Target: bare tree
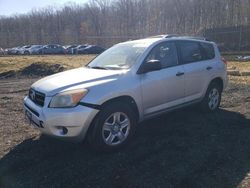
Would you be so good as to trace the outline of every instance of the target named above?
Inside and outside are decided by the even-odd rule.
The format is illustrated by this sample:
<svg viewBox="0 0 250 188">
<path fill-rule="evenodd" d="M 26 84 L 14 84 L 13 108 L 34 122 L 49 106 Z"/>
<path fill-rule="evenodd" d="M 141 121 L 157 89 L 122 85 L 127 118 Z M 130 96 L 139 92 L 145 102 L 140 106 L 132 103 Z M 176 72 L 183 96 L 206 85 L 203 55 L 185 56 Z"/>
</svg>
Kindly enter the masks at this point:
<svg viewBox="0 0 250 188">
<path fill-rule="evenodd" d="M 250 26 L 250 0 L 157 0 L 92 0 L 88 3 L 83 5 L 74 4 L 70 4 L 60 9 L 56 9 L 52 7 L 36 10 L 24 15 L 17 15 L 10 17 L 0 17 L 0 47 L 8 47 L 29 44 L 35 44 L 58 43 L 62 44 L 85 43 L 93 43 L 105 46 L 109 46 L 117 42 L 147 36 L 166 33 L 189 34 L 197 34 L 206 29 L 233 26 L 231 27 L 246 26 Z"/>
</svg>

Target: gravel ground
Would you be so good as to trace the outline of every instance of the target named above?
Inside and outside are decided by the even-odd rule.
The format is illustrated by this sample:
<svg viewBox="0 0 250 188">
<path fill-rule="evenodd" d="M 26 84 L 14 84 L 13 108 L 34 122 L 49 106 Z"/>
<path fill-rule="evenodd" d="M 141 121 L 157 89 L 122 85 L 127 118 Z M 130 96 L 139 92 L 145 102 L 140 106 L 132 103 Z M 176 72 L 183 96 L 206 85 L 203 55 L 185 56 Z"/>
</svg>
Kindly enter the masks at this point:
<svg viewBox="0 0 250 188">
<path fill-rule="evenodd" d="M 0 187 L 61 187 L 145 187 L 188 188 L 203 187 L 207 188 L 222 187 L 230 188 L 237 187 L 250 187 L 250 90 L 250 84 L 231 83 L 224 93 L 220 110 L 212 114 L 205 114 L 193 107 L 180 110 L 141 123 L 133 140 L 126 148 L 119 152 L 107 154 L 97 153 L 90 150 L 86 144 L 76 144 L 59 141 L 39 134 L 39 132 L 24 122 L 24 117 L 22 111 L 22 99 L 26 94 L 31 83 L 35 81 L 34 79 L 6 79 L 0 81 Z"/>
</svg>

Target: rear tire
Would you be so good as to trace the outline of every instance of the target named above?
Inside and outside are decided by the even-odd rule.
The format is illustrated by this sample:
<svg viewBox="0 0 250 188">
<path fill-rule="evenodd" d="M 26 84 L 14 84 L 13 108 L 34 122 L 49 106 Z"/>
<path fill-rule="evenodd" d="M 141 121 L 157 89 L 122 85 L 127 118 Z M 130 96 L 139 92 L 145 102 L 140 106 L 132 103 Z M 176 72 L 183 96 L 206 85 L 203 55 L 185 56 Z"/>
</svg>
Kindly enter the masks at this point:
<svg viewBox="0 0 250 188">
<path fill-rule="evenodd" d="M 203 111 L 208 112 L 213 112 L 217 110 L 219 108 L 221 100 L 221 96 L 222 90 L 220 86 L 216 82 L 212 82 L 209 86 L 206 92 L 206 94 L 201 103 L 201 107 Z"/>
<path fill-rule="evenodd" d="M 111 103 L 104 107 L 99 113 L 93 123 L 88 135 L 88 141 L 90 145 L 92 145 L 95 150 L 108 151 L 113 151 L 119 149 L 123 146 L 127 144 L 134 134 L 136 125 L 136 118 L 133 111 L 127 104 L 121 103 Z"/>
</svg>

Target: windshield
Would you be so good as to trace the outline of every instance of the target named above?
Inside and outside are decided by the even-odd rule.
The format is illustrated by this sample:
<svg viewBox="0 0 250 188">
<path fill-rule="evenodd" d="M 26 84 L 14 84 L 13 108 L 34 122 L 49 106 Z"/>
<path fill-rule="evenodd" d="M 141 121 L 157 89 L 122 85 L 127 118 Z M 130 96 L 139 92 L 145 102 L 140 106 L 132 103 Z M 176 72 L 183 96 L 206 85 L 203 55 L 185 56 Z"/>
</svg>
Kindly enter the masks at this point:
<svg viewBox="0 0 250 188">
<path fill-rule="evenodd" d="M 89 63 L 87 67 L 91 68 L 106 69 L 120 70 L 121 69 L 128 69 L 132 67 L 135 63 L 136 61 L 144 51 L 146 47 L 147 46 L 133 43 L 128 43 L 130 44 L 119 44 L 112 47 L 105 51 L 97 57 L 91 62 Z"/>
</svg>

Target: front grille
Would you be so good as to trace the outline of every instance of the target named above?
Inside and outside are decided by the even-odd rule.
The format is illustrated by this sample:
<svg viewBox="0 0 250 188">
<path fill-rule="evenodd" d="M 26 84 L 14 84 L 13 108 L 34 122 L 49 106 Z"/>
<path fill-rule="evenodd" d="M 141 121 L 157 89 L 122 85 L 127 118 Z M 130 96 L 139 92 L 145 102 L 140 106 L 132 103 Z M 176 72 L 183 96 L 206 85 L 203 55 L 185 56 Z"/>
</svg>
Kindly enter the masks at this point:
<svg viewBox="0 0 250 188">
<path fill-rule="evenodd" d="M 43 107 L 44 105 L 45 98 L 45 94 L 42 93 L 34 90 L 35 89 L 30 89 L 29 91 L 29 95 L 28 95 L 31 100 L 36 104 Z"/>
</svg>

